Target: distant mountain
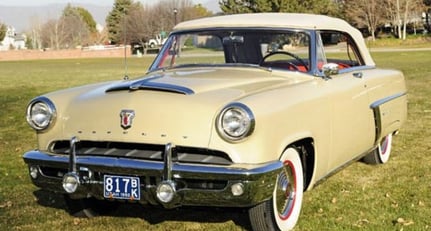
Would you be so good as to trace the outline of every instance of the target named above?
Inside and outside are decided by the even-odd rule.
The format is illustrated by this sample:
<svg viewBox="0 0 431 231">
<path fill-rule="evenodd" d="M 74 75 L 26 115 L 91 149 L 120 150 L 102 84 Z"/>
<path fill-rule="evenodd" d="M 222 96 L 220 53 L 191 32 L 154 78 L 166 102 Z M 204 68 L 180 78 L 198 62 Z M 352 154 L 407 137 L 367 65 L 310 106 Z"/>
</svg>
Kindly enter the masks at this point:
<svg viewBox="0 0 431 231">
<path fill-rule="evenodd" d="M 32 25 L 42 24 L 50 19 L 57 19 L 61 15 L 64 8 L 65 8 L 66 4 L 49 4 L 51 5 L 39 6 L 0 6 L 0 22 L 5 24 L 9 26 L 13 26 L 18 33 L 24 32 L 32 27 Z M 84 8 L 88 10 L 92 15 L 97 24 L 105 25 L 105 19 L 108 14 L 112 9 L 112 6 L 102 6 L 87 4 L 74 4 L 74 6 L 79 6 Z"/>
</svg>

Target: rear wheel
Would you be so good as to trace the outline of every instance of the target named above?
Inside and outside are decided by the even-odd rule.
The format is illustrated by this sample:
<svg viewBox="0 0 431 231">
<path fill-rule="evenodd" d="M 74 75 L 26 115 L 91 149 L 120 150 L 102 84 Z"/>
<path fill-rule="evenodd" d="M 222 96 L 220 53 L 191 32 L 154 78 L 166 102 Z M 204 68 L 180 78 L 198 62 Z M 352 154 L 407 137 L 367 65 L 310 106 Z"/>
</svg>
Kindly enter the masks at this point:
<svg viewBox="0 0 431 231">
<path fill-rule="evenodd" d="M 378 146 L 371 152 L 364 157 L 363 160 L 365 163 L 374 165 L 379 164 L 383 164 L 387 162 L 388 162 L 389 158 L 390 158 L 392 142 L 392 134 L 388 135 L 382 139 Z"/>
<path fill-rule="evenodd" d="M 118 208 L 118 204 L 102 200 L 98 200 L 94 198 L 72 199 L 69 195 L 65 194 L 64 197 L 66 205 L 68 209 L 69 214 L 76 217 L 86 218 L 90 218 L 95 217 L 100 215 L 104 215 L 108 214 Z"/>
<path fill-rule="evenodd" d="M 249 217 L 253 230 L 259 231 L 262 230 L 290 230 L 294 228 L 298 220 L 302 204 L 304 179 L 302 166 L 298 151 L 293 148 L 288 148 L 283 154 L 281 160 L 284 165 L 277 178 L 272 199 L 262 203 L 254 207 L 249 210 Z"/>
</svg>

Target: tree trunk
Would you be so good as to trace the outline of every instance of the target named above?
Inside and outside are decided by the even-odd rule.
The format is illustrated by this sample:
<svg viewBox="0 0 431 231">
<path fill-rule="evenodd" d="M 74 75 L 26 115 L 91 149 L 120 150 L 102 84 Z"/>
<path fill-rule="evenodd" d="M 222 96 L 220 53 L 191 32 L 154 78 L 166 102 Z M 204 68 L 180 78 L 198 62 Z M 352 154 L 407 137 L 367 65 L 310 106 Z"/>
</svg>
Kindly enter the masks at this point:
<svg viewBox="0 0 431 231">
<path fill-rule="evenodd" d="M 400 3 L 399 1 L 401 0 L 397 0 L 396 3 L 397 10 L 396 14 L 397 24 L 397 32 L 398 30 L 397 35 L 400 40 L 402 37 L 401 29 L 402 23 L 400 13 Z"/>
<path fill-rule="evenodd" d="M 372 26 L 370 26 L 370 30 L 372 38 L 372 41 L 375 42 L 376 40 L 375 32 L 375 28 Z"/>
<path fill-rule="evenodd" d="M 405 5 L 404 17 L 403 22 L 403 38 L 401 39 L 406 40 L 406 28 L 408 16 L 409 4 L 409 0 L 406 0 Z"/>
</svg>

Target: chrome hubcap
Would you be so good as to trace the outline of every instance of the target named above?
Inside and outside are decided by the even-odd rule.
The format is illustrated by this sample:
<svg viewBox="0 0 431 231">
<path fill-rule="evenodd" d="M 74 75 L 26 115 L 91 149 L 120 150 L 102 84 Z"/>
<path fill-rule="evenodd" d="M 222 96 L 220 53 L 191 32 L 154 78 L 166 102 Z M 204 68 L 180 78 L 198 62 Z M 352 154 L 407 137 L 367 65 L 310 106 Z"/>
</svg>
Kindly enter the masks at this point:
<svg viewBox="0 0 431 231">
<path fill-rule="evenodd" d="M 277 209 L 279 215 L 282 219 L 287 218 L 292 210 L 294 204 L 295 196 L 295 176 L 294 172 L 292 168 L 288 163 L 278 177 L 276 190 L 275 197 Z"/>
</svg>

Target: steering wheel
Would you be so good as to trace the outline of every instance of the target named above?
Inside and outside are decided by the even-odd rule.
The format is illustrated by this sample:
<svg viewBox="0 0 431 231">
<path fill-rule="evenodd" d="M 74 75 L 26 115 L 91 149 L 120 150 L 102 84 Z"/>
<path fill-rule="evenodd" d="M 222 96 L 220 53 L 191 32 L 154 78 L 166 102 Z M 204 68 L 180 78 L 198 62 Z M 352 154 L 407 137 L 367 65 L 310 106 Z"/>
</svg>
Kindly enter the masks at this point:
<svg viewBox="0 0 431 231">
<path fill-rule="evenodd" d="M 287 55 L 292 57 L 303 65 L 306 70 L 308 71 L 308 68 L 306 63 L 298 56 L 297 55 L 287 51 L 276 51 L 268 54 L 263 57 L 259 64 L 260 65 L 262 66 L 265 62 L 266 59 L 274 55 L 278 54 L 282 54 Z M 287 62 L 291 65 L 297 70 L 299 70 L 299 67 L 296 65 L 290 62 Z"/>
</svg>

